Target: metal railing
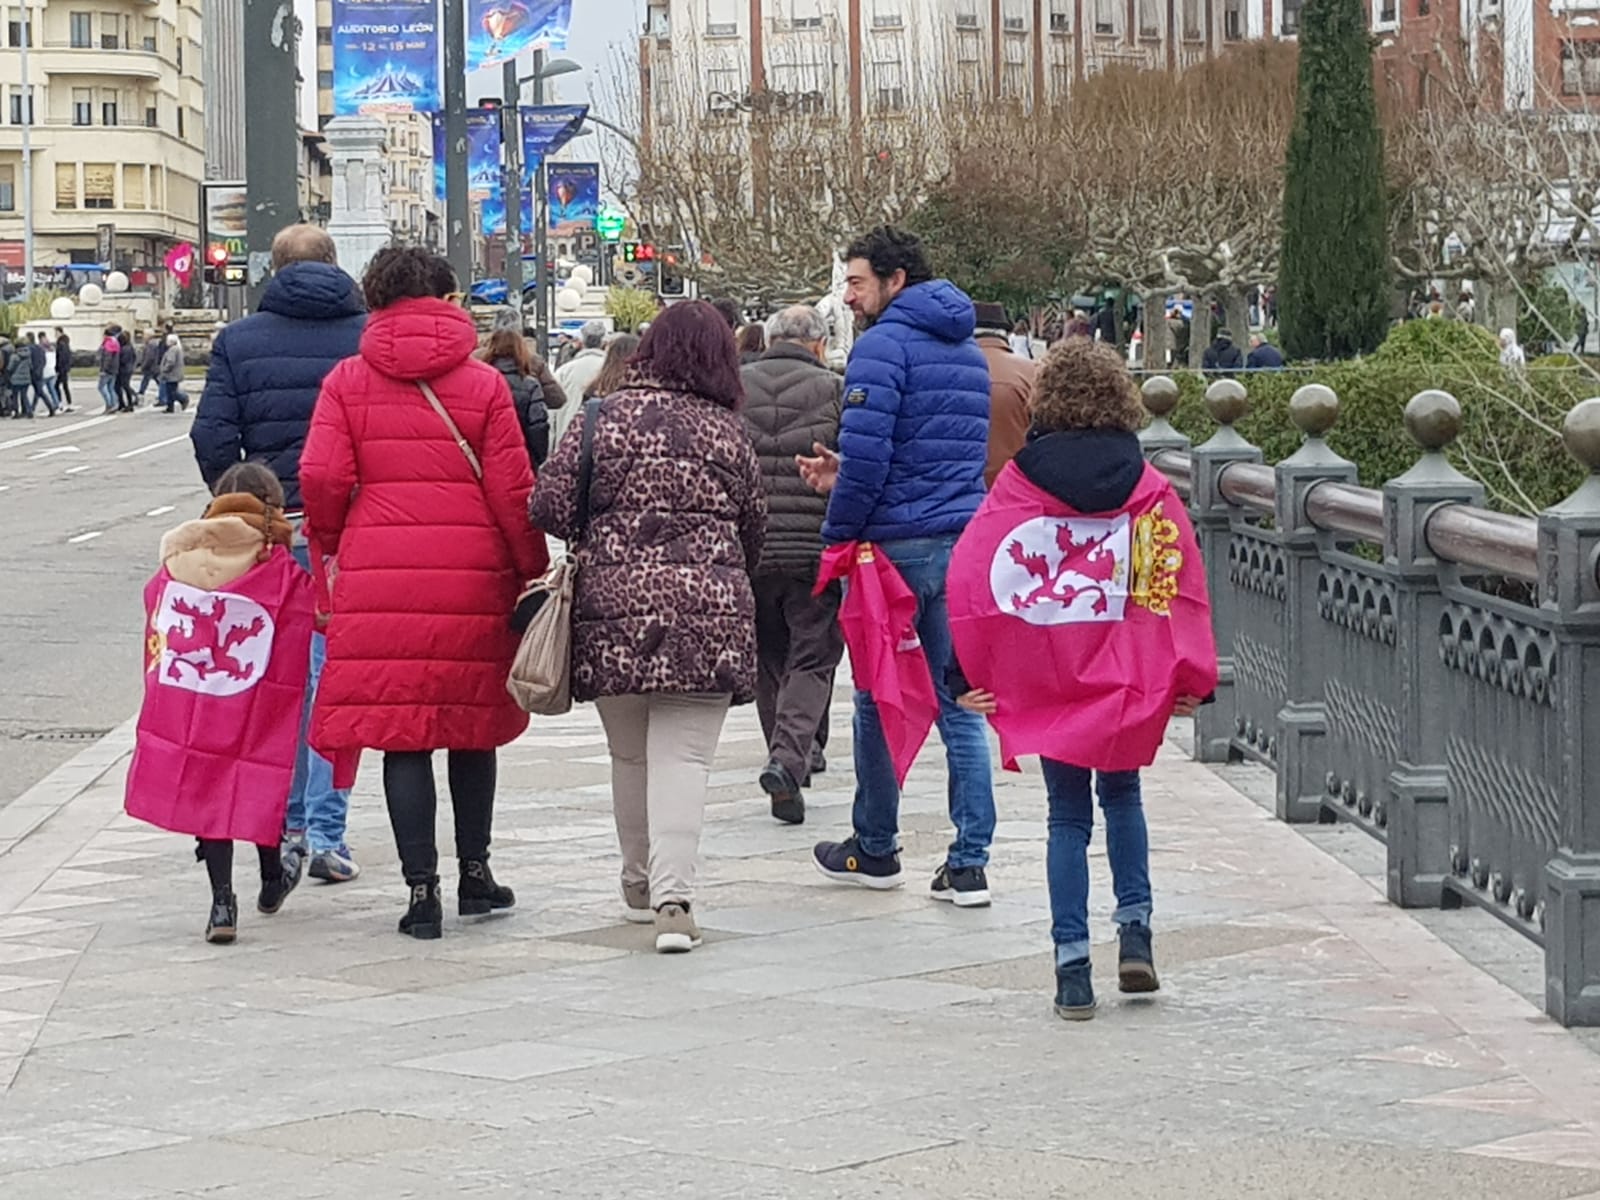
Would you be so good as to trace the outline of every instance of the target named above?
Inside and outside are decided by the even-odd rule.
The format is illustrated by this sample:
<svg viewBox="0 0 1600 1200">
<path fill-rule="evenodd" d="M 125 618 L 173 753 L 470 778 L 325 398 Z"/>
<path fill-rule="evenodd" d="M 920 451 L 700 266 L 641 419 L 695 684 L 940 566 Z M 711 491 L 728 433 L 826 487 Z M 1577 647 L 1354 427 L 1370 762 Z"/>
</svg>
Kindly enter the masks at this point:
<svg viewBox="0 0 1600 1200">
<path fill-rule="evenodd" d="M 1276 772 L 1276 814 L 1284 820 L 1350 822 L 1385 843 L 1388 898 L 1404 906 L 1480 905 L 1545 948 L 1547 1011 L 1566 1025 L 1600 1025 L 1600 739 L 1591 728 L 1600 717 L 1600 397 L 1576 405 L 1565 422 L 1564 443 L 1591 475 L 1569 499 L 1533 518 L 1483 508 L 1483 487 L 1452 467 L 1446 453 L 1460 432 L 1461 406 L 1444 391 L 1420 392 L 1405 408 L 1405 427 L 1420 449 L 1414 467 L 1379 488 L 1359 486 L 1355 465 L 1336 455 L 1324 439 L 1338 419 L 1338 397 L 1313 383 L 1293 394 L 1288 413 L 1303 436 L 1300 450 L 1273 466 L 1233 428 L 1248 410 L 1247 385 L 1231 378 L 1211 383 L 1205 401 L 1220 428 L 1196 447 L 1168 421 L 1180 395 L 1174 380 L 1157 375 L 1142 385 L 1152 422 L 1141 436 L 1149 461 L 1170 478 L 1189 506 L 1205 562 L 1222 671 L 1217 701 L 1196 715 L 1195 755 L 1205 761 L 1255 760 Z"/>
</svg>

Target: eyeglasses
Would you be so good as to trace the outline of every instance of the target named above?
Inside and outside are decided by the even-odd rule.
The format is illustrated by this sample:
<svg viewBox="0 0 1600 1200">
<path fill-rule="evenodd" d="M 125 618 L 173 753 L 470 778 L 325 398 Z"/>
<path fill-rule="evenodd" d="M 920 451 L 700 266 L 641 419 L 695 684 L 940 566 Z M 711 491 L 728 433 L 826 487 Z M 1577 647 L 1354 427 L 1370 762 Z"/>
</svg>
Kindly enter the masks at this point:
<svg viewBox="0 0 1600 1200">
<path fill-rule="evenodd" d="M 468 308 L 468 293 L 462 292 L 453 292 L 447 294 L 444 298 L 447 303 L 464 308 Z"/>
</svg>

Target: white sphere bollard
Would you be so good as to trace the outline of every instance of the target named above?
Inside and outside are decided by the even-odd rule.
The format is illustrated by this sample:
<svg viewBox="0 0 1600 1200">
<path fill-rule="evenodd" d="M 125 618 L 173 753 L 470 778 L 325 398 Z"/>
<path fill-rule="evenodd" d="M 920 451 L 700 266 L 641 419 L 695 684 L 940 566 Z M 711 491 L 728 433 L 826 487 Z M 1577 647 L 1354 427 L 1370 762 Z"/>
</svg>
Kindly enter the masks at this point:
<svg viewBox="0 0 1600 1200">
<path fill-rule="evenodd" d="M 577 286 L 585 288 L 593 284 L 593 271 L 587 264 L 580 264 L 572 270 L 572 281 Z"/>
<path fill-rule="evenodd" d="M 109 294 L 120 294 L 128 292 L 130 285 L 129 277 L 121 271 L 113 271 L 106 276 L 105 289 Z"/>
<path fill-rule="evenodd" d="M 572 287 L 565 287 L 556 295 L 556 305 L 559 311 L 566 313 L 574 312 L 581 307 L 583 299 L 582 293 Z"/>
<path fill-rule="evenodd" d="M 79 292 L 78 300 L 82 306 L 91 308 L 99 305 L 104 300 L 104 292 L 99 285 L 90 283 L 82 286 Z"/>
<path fill-rule="evenodd" d="M 52 319 L 59 321 L 68 321 L 75 315 L 77 307 L 71 298 L 63 296 L 52 300 L 50 307 L 50 315 Z"/>
</svg>

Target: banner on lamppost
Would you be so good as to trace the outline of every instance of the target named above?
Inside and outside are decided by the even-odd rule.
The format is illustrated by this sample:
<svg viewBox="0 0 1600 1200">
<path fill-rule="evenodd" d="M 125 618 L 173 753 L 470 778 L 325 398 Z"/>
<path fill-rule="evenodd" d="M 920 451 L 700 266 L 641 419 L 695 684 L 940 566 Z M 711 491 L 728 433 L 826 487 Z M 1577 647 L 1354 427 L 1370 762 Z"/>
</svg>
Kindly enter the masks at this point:
<svg viewBox="0 0 1600 1200">
<path fill-rule="evenodd" d="M 480 213 L 480 232 L 486 236 L 505 235 L 506 204 L 503 185 L 501 115 L 498 110 L 470 109 L 466 114 L 468 141 L 467 163 L 469 199 L 478 206 Z"/>
<path fill-rule="evenodd" d="M 433 146 L 433 166 L 435 199 L 441 204 L 445 202 L 447 191 L 447 154 L 445 124 L 445 113 L 436 112 L 431 115 L 432 140 Z"/>
<path fill-rule="evenodd" d="M 386 111 L 435 111 L 440 108 L 438 11 L 436 0 L 333 0 L 331 33 L 334 69 L 333 96 L 335 116 Z"/>
<path fill-rule="evenodd" d="M 577 134 L 588 114 L 588 105 L 546 105 L 519 109 L 522 126 L 524 164 L 536 168 L 539 161 L 558 151 Z"/>
<path fill-rule="evenodd" d="M 593 229 L 600 206 L 600 167 L 598 163 L 549 162 L 546 167 L 548 181 L 549 231 L 557 236 L 570 237 L 585 229 Z"/>
<path fill-rule="evenodd" d="M 467 55 L 467 71 L 495 65 L 533 48 L 561 51 L 566 50 L 568 28 L 570 24 L 572 0 L 469 0 Z"/>
</svg>

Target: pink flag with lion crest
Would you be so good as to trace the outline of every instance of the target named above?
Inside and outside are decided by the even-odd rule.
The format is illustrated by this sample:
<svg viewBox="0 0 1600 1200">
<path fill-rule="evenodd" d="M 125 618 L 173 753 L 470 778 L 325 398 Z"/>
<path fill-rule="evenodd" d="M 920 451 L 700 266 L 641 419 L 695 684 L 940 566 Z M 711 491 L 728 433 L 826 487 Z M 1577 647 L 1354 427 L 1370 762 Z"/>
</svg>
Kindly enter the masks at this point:
<svg viewBox="0 0 1600 1200">
<path fill-rule="evenodd" d="M 314 622 L 312 580 L 281 547 L 244 575 L 212 592 L 177 581 L 163 568 L 146 587 L 145 693 L 125 793 L 126 812 L 162 828 L 196 837 L 279 844 L 299 738 Z"/>
</svg>

